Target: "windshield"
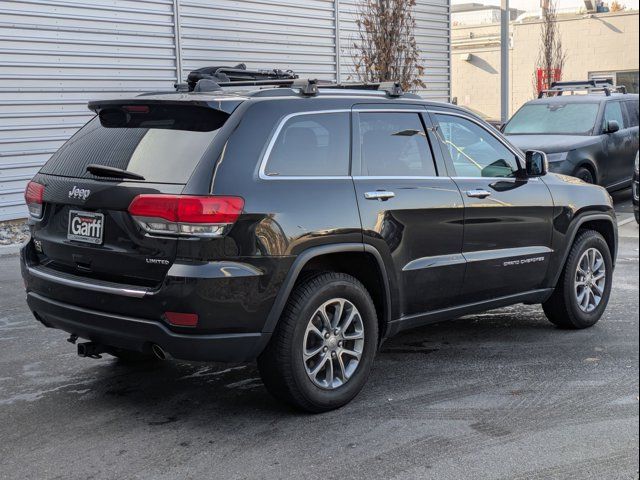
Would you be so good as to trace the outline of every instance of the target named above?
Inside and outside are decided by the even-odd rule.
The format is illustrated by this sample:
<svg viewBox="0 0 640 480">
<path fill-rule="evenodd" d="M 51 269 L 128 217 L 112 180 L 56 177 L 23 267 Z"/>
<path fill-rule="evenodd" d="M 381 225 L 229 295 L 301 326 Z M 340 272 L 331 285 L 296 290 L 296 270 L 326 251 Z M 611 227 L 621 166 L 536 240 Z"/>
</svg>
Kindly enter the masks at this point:
<svg viewBox="0 0 640 480">
<path fill-rule="evenodd" d="M 554 102 L 546 104 L 531 104 L 523 106 L 512 118 L 504 129 L 504 134 L 562 134 L 585 135 L 590 133 L 594 127 L 599 109 L 599 103 L 564 103 Z"/>
</svg>

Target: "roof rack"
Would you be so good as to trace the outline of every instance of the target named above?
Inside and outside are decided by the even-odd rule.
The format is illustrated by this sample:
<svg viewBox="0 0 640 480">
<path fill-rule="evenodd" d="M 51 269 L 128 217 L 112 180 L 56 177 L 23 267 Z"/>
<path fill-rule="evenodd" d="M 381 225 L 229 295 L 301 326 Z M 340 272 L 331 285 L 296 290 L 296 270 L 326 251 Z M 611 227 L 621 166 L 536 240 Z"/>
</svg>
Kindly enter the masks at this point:
<svg viewBox="0 0 640 480">
<path fill-rule="evenodd" d="M 225 66 L 220 66 L 204 67 L 190 72 L 188 76 L 186 85 L 182 84 L 177 84 L 175 88 L 179 91 L 196 91 L 198 84 L 201 80 L 206 80 L 217 83 L 218 85 L 234 82 L 282 80 L 291 80 L 299 78 L 296 74 L 290 70 L 285 71 L 277 69 L 267 70 L 248 70 L 245 64 L 241 63 L 233 67 Z M 207 82 L 206 85 L 213 89 L 213 85 Z"/>
<path fill-rule="evenodd" d="M 234 67 L 217 66 L 200 68 L 189 73 L 186 83 L 176 84 L 175 87 L 178 92 L 206 92 L 219 91 L 226 87 L 245 87 L 249 86 L 290 88 L 299 89 L 302 96 L 314 96 L 318 94 L 320 89 L 349 89 L 383 91 L 390 97 L 394 98 L 401 97 L 404 93 L 399 82 L 363 83 L 336 83 L 330 80 L 302 79 L 292 71 L 275 69 L 269 70 L 247 70 L 246 64 L 239 64 Z"/>
<path fill-rule="evenodd" d="M 610 96 L 613 93 L 618 93 L 627 94 L 626 86 L 615 86 L 607 79 L 591 79 L 593 80 L 581 81 L 571 81 L 553 82 L 550 88 L 539 92 L 538 98 L 542 98 L 546 95 L 547 97 L 556 96 L 561 96 L 564 92 L 569 92 L 572 94 L 575 92 L 583 92 L 590 93 L 603 92 L 606 96 Z"/>
</svg>

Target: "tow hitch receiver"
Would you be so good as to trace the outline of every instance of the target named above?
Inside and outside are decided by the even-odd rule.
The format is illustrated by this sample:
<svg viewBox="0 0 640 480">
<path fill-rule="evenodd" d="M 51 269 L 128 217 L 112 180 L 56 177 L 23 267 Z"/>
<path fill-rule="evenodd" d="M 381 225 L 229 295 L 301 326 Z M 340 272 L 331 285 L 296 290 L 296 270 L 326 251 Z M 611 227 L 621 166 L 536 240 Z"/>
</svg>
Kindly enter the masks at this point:
<svg viewBox="0 0 640 480">
<path fill-rule="evenodd" d="M 103 353 L 108 353 L 109 347 L 104 345 L 92 342 L 85 342 L 77 344 L 77 352 L 80 357 L 87 357 L 91 358 L 98 359 L 102 358 L 100 354 Z"/>
</svg>

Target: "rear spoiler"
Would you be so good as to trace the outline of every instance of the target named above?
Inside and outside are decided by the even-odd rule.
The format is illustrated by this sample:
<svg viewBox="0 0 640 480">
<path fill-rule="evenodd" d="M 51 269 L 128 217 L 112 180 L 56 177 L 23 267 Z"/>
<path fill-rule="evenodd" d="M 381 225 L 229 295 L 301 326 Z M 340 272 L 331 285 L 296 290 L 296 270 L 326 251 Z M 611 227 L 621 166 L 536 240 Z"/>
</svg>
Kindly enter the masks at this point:
<svg viewBox="0 0 640 480">
<path fill-rule="evenodd" d="M 175 98 L 177 99 L 167 98 L 152 98 L 137 97 L 129 99 L 116 99 L 92 101 L 88 102 L 88 108 L 98 114 L 102 109 L 109 108 L 118 108 L 124 106 L 144 105 L 149 106 L 153 105 L 176 106 L 187 106 L 207 108 L 212 109 L 231 114 L 235 109 L 244 100 L 238 99 L 218 99 L 214 100 L 194 99 L 191 97 L 188 99 Z"/>
<path fill-rule="evenodd" d="M 220 101 L 210 102 L 197 100 L 195 101 L 138 98 L 132 99 L 105 100 L 89 102 L 88 107 L 98 114 L 101 125 L 106 128 L 151 128 L 207 132 L 219 129 L 228 119 L 238 103 Z M 220 107 L 227 107 L 228 111 Z"/>
</svg>

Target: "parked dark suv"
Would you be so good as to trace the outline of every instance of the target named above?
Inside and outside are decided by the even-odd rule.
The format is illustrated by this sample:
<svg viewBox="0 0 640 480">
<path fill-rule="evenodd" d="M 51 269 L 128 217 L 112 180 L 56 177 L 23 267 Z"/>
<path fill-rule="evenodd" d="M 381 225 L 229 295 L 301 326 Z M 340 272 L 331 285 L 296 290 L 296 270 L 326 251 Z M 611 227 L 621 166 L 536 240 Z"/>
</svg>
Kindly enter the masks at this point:
<svg viewBox="0 0 640 480">
<path fill-rule="evenodd" d="M 304 410 L 318 412 L 336 408 L 350 401 L 363 387 L 380 343 L 398 332 L 450 318 L 517 303 L 542 304 L 550 321 L 562 328 L 588 328 L 600 319 L 608 302 L 617 247 L 617 231 L 611 199 L 606 190 L 565 177 L 546 175 L 545 154 L 529 151 L 525 157 L 488 124 L 463 109 L 402 94 L 396 86 L 349 88 L 291 80 L 240 82 L 261 85 L 250 91 L 204 78 L 189 92 L 151 94 L 124 100 L 90 102 L 90 108 L 99 113 L 49 160 L 26 189 L 32 238 L 20 252 L 29 308 L 41 323 L 90 342 L 77 344 L 81 356 L 96 356 L 105 352 L 128 360 L 170 356 L 181 359 L 234 362 L 256 360 L 266 387 L 277 397 Z"/>
<path fill-rule="evenodd" d="M 602 185 L 611 191 L 627 188 L 631 185 L 634 160 L 639 148 L 639 107 L 637 94 L 619 93 L 613 86 L 592 82 L 565 82 L 556 84 L 547 94 L 522 106 L 504 127 L 503 131 L 509 140 L 524 151 L 534 149 L 547 153 L 551 172 L 574 176 L 586 182 Z M 583 94 L 569 95 L 577 91 Z"/>
</svg>

